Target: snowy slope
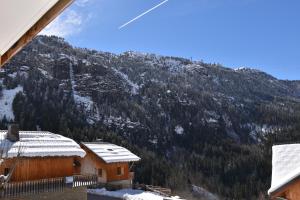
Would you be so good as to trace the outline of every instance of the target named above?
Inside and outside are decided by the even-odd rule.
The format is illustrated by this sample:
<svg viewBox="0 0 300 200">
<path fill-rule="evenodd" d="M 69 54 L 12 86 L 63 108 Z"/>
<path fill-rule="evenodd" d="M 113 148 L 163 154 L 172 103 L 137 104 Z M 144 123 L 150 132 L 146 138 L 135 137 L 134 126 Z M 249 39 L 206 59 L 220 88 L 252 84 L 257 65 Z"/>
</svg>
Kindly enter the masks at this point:
<svg viewBox="0 0 300 200">
<path fill-rule="evenodd" d="M 4 116 L 9 120 L 14 120 L 14 116 L 12 108 L 12 104 L 15 97 L 18 92 L 22 92 L 23 91 L 23 87 L 21 86 L 19 86 L 13 89 L 3 89 L 2 94 L 3 94 L 0 98 L 0 119 L 3 119 L 4 117 Z"/>
</svg>

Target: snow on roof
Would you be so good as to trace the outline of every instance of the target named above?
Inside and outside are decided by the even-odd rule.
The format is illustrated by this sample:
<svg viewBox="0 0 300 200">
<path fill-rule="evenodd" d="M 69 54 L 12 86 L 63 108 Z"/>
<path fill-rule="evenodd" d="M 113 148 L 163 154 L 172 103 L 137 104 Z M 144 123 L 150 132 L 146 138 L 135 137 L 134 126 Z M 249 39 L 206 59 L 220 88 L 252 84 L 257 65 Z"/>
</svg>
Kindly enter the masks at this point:
<svg viewBox="0 0 300 200">
<path fill-rule="evenodd" d="M 66 157 L 71 156 L 75 156 L 84 157 L 86 153 L 76 142 L 69 138 L 56 134 L 48 132 L 38 131 L 19 131 L 20 141 L 14 142 L 9 141 L 6 137 L 7 135 L 7 131 L 0 131 L 0 150 L 4 149 L 7 153 L 6 157 L 11 158 L 16 157 L 19 152 L 22 157 L 35 157 L 58 156 L 62 156 Z"/>
<path fill-rule="evenodd" d="M 290 182 L 299 176 L 300 176 L 300 144 L 289 144 L 287 145 L 277 145 L 272 147 L 273 156 L 272 159 L 272 176 L 271 187 L 268 191 L 269 195 L 270 194 L 276 191 Z"/>
<path fill-rule="evenodd" d="M 140 159 L 141 158 L 137 156 L 131 152 L 127 149 L 123 147 L 108 143 L 81 143 L 103 160 L 107 163 L 126 162 L 130 162 L 139 161 Z"/>
</svg>

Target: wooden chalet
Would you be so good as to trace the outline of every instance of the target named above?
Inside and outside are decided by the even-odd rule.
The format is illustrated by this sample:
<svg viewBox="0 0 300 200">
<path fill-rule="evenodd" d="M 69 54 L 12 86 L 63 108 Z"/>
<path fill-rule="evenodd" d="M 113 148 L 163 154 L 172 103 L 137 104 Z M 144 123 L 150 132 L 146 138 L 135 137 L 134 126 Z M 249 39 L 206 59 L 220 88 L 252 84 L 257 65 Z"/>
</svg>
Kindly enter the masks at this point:
<svg viewBox="0 0 300 200">
<path fill-rule="evenodd" d="M 97 142 L 95 143 L 81 143 L 81 147 L 86 151 L 86 156 L 80 161 L 81 165 L 81 174 L 93 174 L 98 176 L 98 182 L 102 183 L 106 183 L 120 185 L 124 186 L 124 187 L 132 185 L 132 180 L 134 176 L 134 172 L 129 172 L 134 162 L 140 161 L 140 158 L 125 148 L 113 144 L 102 142 Z"/>
<path fill-rule="evenodd" d="M 60 135 L 48 132 L 38 131 L 18 131 L 18 128 L 10 127 L 8 131 L 0 131 L 0 149 L 2 153 L 3 161 L 0 165 L 0 174 L 7 175 L 13 170 L 10 181 L 13 182 L 18 182 L 52 178 L 61 177 L 68 177 L 80 173 L 80 164 L 76 161 L 85 156 L 85 151 L 75 142 L 73 140 Z"/>
<path fill-rule="evenodd" d="M 287 145 L 277 145 L 272 147 L 272 176 L 271 187 L 268 192 L 271 199 L 278 199 L 285 200 L 283 199 L 294 200 L 300 200 L 300 144 L 289 144 Z"/>
</svg>

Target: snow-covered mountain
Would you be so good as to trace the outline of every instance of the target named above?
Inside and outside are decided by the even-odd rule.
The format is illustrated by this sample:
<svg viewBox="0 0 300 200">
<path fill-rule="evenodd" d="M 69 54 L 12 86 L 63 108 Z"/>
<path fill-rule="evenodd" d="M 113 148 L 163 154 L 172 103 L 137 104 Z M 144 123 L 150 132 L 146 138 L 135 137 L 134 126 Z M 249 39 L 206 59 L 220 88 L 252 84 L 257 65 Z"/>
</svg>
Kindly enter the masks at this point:
<svg viewBox="0 0 300 200">
<path fill-rule="evenodd" d="M 132 144 L 158 150 L 169 160 L 175 159 L 180 150 L 189 155 L 195 152 L 197 160 L 202 160 L 203 155 L 210 155 L 206 143 L 215 147 L 221 152 L 226 151 L 220 147 L 230 141 L 230 145 L 243 144 L 259 144 L 266 136 L 293 129 L 300 120 L 300 81 L 279 80 L 261 71 L 247 68 L 230 69 L 219 65 L 200 62 L 182 58 L 135 52 L 130 51 L 120 54 L 115 54 L 73 47 L 60 38 L 54 37 L 39 36 L 31 43 L 0 71 L 0 116 L 4 121 L 15 120 L 25 129 L 32 129 L 37 125 L 46 130 L 57 132 L 65 130 L 67 135 L 79 140 L 83 140 L 91 137 L 88 131 L 84 136 L 75 134 L 73 128 L 92 127 L 101 126 L 110 131 L 116 132 Z M 237 166 L 222 159 L 223 164 L 229 167 Z"/>
<path fill-rule="evenodd" d="M 61 38 L 39 36 L 11 62 L 0 72 L 2 87 L 2 97 L 0 101 L 2 111 L 0 117 L 14 120 L 11 106 L 14 95 L 18 92 L 23 91 L 22 84 L 28 79 L 32 79 L 34 75 L 57 84 L 58 90 L 64 92 L 65 96 L 71 95 L 78 108 L 84 115 L 89 124 L 102 123 L 114 129 L 129 132 L 133 129 L 145 129 L 148 133 L 148 141 L 155 143 L 167 134 L 180 135 L 184 137 L 189 134 L 191 129 L 196 129 L 200 126 L 208 126 L 213 128 L 223 127 L 228 136 L 239 141 L 248 136 L 256 140 L 257 135 L 283 128 L 287 128 L 285 123 L 259 117 L 266 110 L 279 113 L 284 113 L 293 117 L 294 113 L 293 105 L 299 103 L 300 83 L 296 82 L 279 80 L 263 72 L 247 68 L 231 69 L 216 65 L 181 58 L 161 56 L 146 53 L 128 52 L 119 55 L 72 47 Z M 13 81 L 19 82 L 15 88 L 7 88 L 6 83 Z"/>
</svg>

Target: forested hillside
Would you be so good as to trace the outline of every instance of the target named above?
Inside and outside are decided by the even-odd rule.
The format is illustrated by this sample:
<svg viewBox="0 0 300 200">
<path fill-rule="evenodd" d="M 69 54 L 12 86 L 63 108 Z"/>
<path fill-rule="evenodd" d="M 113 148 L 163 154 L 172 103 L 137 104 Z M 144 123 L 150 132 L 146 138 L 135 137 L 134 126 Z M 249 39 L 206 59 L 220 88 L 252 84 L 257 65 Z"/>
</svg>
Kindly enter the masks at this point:
<svg viewBox="0 0 300 200">
<path fill-rule="evenodd" d="M 38 126 L 42 129 L 65 135 L 78 141 L 90 141 L 99 138 L 128 147 L 141 157 L 142 161 L 135 167 L 137 182 L 170 187 L 178 191 L 188 192 L 190 184 L 198 185 L 224 199 L 256 199 L 264 196 L 270 185 L 271 169 L 271 145 L 277 143 L 297 142 L 300 138 L 300 81 L 289 81 L 279 80 L 263 72 L 247 68 L 230 69 L 217 64 L 211 64 L 180 58 L 133 52 L 126 52 L 120 55 L 73 47 L 60 38 L 54 37 L 39 36 L 0 71 L 0 107 L 1 129 L 5 129 L 8 122 L 18 122 L 23 130 L 35 130 Z"/>
</svg>

